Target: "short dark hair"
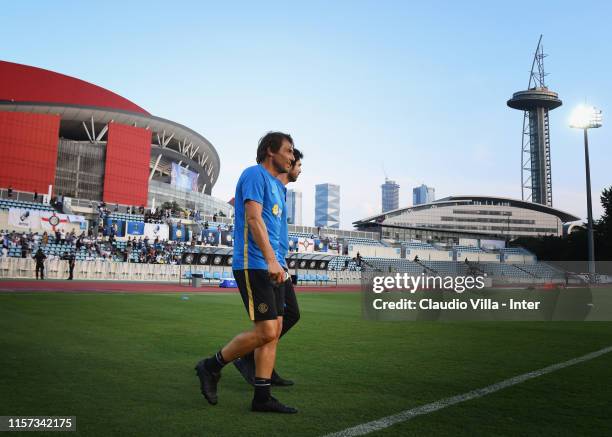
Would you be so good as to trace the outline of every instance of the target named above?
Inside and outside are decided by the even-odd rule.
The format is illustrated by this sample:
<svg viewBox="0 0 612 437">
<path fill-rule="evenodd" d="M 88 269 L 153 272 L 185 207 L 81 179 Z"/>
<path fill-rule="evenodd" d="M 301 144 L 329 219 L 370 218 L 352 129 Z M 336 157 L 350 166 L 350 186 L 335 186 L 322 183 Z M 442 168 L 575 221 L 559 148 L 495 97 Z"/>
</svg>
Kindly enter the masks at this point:
<svg viewBox="0 0 612 437">
<path fill-rule="evenodd" d="M 268 151 L 269 150 L 274 153 L 278 152 L 280 149 L 284 140 L 286 140 L 293 145 L 293 141 L 292 137 L 288 134 L 281 132 L 269 132 L 261 138 L 258 145 L 256 161 L 258 164 L 262 162 L 266 159 Z"/>
<path fill-rule="evenodd" d="M 302 160 L 303 156 L 303 154 L 301 151 L 294 147 L 293 151 L 294 159 L 293 164 L 294 164 L 298 161 Z"/>
</svg>

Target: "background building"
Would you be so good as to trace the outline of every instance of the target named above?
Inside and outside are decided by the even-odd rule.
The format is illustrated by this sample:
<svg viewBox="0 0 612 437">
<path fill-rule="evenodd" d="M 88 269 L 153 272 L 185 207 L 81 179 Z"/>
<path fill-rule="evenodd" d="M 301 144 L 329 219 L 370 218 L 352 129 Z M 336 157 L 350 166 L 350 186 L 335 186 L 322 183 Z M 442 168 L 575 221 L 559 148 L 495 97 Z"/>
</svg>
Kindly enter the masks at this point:
<svg viewBox="0 0 612 437">
<path fill-rule="evenodd" d="M 382 212 L 388 212 L 386 211 L 397 209 L 399 206 L 399 189 L 400 187 L 395 181 L 385 178 L 385 184 L 381 185 L 382 195 Z"/>
<path fill-rule="evenodd" d="M 339 229 L 340 225 L 340 186 L 332 184 L 327 183 L 323 184 L 319 184 L 315 186 L 315 227 L 326 227 Z"/>
<path fill-rule="evenodd" d="M 302 225 L 302 192 L 298 190 L 289 189 L 287 192 L 287 218 L 289 224 L 298 225 Z"/>
<path fill-rule="evenodd" d="M 440 242 L 458 244 L 463 239 L 490 239 L 511 240 L 519 237 L 548 235 L 563 236 L 564 224 L 580 219 L 571 214 L 540 204 L 520 200 L 486 196 L 451 196 L 426 204 L 405 208 L 370 217 L 354 222 L 356 228 L 363 231 L 378 232 L 383 239 L 402 241 Z"/>
<path fill-rule="evenodd" d="M 429 203 L 435 201 L 435 188 L 427 186 L 423 184 L 421 186 L 413 188 L 413 206 Z"/>
<path fill-rule="evenodd" d="M 211 196 L 212 189 L 219 177 L 220 167 L 219 155 L 211 143 L 200 134 L 177 122 L 154 116 L 136 104 L 110 91 L 82 80 L 39 68 L 8 62 L 0 61 L 0 161 L 2 165 L 0 176 L 0 187 L 12 187 L 15 191 L 45 194 L 52 185 L 52 195 L 61 195 L 73 200 L 72 205 L 79 205 L 79 201 L 98 201 L 129 206 L 151 206 L 154 197 L 157 206 L 166 201 L 176 201 L 180 206 L 211 213 L 221 211 L 226 215 L 231 215 L 233 209 L 227 203 Z"/>
</svg>

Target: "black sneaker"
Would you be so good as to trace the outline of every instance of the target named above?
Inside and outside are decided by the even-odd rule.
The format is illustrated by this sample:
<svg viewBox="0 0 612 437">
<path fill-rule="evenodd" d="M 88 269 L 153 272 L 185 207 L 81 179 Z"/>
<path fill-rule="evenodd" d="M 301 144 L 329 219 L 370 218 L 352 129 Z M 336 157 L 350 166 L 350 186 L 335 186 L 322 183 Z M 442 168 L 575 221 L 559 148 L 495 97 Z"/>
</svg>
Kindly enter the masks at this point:
<svg viewBox="0 0 612 437">
<path fill-rule="evenodd" d="M 290 386 L 294 385 L 294 381 L 282 378 L 274 369 L 271 376 L 271 385 L 274 386 Z"/>
<path fill-rule="evenodd" d="M 240 373 L 248 384 L 254 386 L 255 380 L 255 370 L 249 361 L 243 358 L 239 358 L 235 360 L 234 359 L 233 363 L 236 368 Z"/>
<path fill-rule="evenodd" d="M 221 377 L 221 372 L 211 372 L 207 370 L 204 364 L 205 360 L 201 360 L 195 367 L 196 374 L 200 380 L 200 384 L 201 392 L 203 395 L 211 405 L 216 405 L 218 401 L 217 392 L 217 384 Z"/>
<path fill-rule="evenodd" d="M 286 414 L 294 414 L 298 412 L 298 410 L 292 407 L 287 406 L 283 404 L 273 397 L 271 397 L 265 402 L 256 402 L 253 399 L 252 406 L 252 411 L 257 412 L 272 412 Z"/>
</svg>

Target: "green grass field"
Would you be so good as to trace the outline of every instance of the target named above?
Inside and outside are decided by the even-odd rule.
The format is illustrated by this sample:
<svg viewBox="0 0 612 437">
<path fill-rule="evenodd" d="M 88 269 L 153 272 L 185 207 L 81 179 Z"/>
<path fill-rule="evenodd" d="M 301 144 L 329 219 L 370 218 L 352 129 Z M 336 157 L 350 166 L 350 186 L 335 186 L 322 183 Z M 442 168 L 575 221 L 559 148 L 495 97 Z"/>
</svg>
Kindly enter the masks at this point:
<svg viewBox="0 0 612 437">
<path fill-rule="evenodd" d="M 201 357 L 211 354 L 235 334 L 250 327 L 238 294 L 191 294 L 188 301 L 175 294 L 122 294 L 0 293 L 0 415 L 76 415 L 79 435 L 168 435 L 232 436 L 237 435 L 322 435 L 465 392 L 612 345 L 612 322 L 468 322 L 454 323 L 416 322 L 375 322 L 362 320 L 359 293 L 298 294 L 303 317 L 298 325 L 280 342 L 277 365 L 279 373 L 296 381 L 296 386 L 273 390 L 279 399 L 300 409 L 300 413 L 292 416 L 257 414 L 249 412 L 252 390 L 231 365 L 224 370 L 219 389 L 219 405 L 209 406 L 201 395 L 193 367 Z M 612 435 L 610 408 L 612 404 L 612 353 L 523 383 L 386 429 L 371 435 Z"/>
</svg>

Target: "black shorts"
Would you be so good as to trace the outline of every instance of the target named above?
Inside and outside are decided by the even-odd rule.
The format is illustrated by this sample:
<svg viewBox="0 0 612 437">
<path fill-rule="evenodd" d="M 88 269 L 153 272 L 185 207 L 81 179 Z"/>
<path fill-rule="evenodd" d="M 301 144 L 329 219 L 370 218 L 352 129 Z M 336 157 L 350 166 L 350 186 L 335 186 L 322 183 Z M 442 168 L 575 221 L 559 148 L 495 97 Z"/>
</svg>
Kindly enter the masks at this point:
<svg viewBox="0 0 612 437">
<path fill-rule="evenodd" d="M 259 269 L 248 269 L 246 270 L 234 270 L 233 273 L 246 309 L 250 319 L 254 321 L 273 320 L 284 314 L 284 283 L 277 285 L 273 283 L 267 270 Z"/>
<path fill-rule="evenodd" d="M 292 320 L 296 320 L 300 318 L 299 308 L 295 291 L 291 278 L 290 278 L 284 282 L 284 323 L 291 318 Z"/>
</svg>

